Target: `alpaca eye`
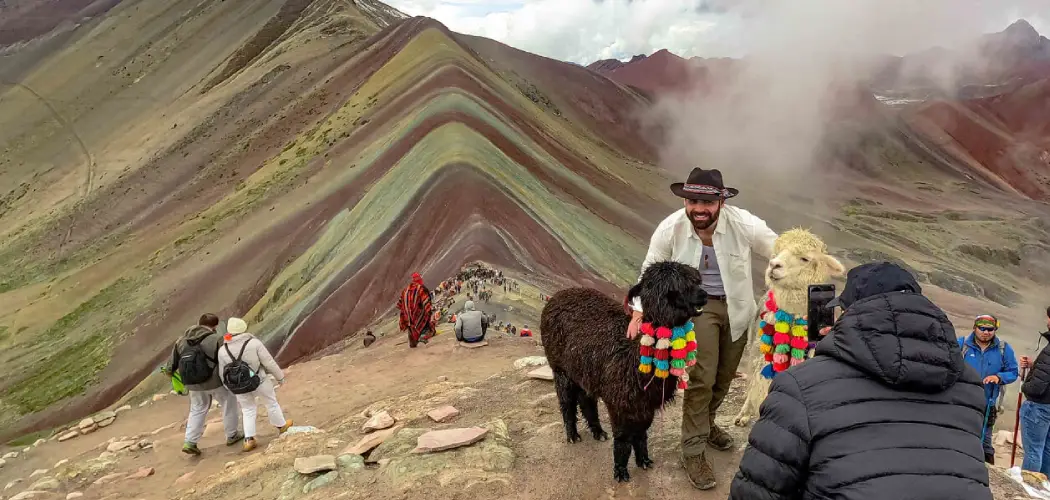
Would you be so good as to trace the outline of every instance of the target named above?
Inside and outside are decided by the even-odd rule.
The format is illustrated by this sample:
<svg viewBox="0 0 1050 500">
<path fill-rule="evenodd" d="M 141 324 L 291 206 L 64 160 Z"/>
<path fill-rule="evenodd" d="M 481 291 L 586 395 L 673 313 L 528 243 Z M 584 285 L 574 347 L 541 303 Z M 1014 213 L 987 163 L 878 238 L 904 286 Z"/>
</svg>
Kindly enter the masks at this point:
<svg viewBox="0 0 1050 500">
<path fill-rule="evenodd" d="M 810 259 L 806 257 L 801 257 L 800 261 L 801 260 L 804 263 L 809 263 L 810 261 Z"/>
</svg>

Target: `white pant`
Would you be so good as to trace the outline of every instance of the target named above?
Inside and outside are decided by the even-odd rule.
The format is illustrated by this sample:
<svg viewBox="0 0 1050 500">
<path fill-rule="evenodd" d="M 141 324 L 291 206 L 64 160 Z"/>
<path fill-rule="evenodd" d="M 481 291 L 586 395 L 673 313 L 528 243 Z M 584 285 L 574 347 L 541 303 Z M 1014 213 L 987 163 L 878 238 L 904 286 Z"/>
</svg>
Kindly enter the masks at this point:
<svg viewBox="0 0 1050 500">
<path fill-rule="evenodd" d="M 262 382 L 256 390 L 250 393 L 236 395 L 243 417 L 245 434 L 246 438 L 254 438 L 256 434 L 256 427 L 257 411 L 256 396 L 260 399 L 262 404 L 266 407 L 270 424 L 276 427 L 283 427 L 286 423 L 282 410 L 276 398 L 274 388 L 268 376 L 263 376 Z"/>
<path fill-rule="evenodd" d="M 223 422 L 225 434 L 228 439 L 236 436 L 239 431 L 239 419 L 240 413 L 236 398 L 224 386 L 216 389 L 205 391 L 189 391 L 190 399 L 190 408 L 185 437 L 185 441 L 196 444 L 203 435 L 207 415 L 212 405 L 213 399 L 219 401 L 223 414 Z"/>
</svg>

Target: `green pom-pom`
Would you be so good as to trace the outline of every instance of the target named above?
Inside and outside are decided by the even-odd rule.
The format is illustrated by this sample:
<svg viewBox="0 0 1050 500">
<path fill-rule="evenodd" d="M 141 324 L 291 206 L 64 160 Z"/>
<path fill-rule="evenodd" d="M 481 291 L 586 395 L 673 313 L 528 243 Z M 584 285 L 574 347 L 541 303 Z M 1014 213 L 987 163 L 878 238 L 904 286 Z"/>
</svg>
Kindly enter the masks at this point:
<svg viewBox="0 0 1050 500">
<path fill-rule="evenodd" d="M 671 361 L 671 366 L 674 368 L 684 369 L 686 366 L 686 361 L 683 359 L 675 359 Z"/>
<path fill-rule="evenodd" d="M 789 344 L 782 344 L 775 346 L 774 353 L 777 354 L 789 354 L 791 350 L 791 348 Z"/>
<path fill-rule="evenodd" d="M 688 361 L 692 361 L 696 359 L 696 351 L 689 351 L 687 354 L 686 360 Z"/>
<path fill-rule="evenodd" d="M 806 354 L 805 350 L 799 349 L 791 349 L 791 356 L 796 359 L 805 359 L 805 354 Z"/>
</svg>

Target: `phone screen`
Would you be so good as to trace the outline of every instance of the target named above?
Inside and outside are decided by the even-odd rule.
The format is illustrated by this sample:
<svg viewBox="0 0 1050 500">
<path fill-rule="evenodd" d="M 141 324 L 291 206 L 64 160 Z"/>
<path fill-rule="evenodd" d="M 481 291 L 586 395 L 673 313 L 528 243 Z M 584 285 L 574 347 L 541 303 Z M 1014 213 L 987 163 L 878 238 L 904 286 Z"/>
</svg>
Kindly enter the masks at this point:
<svg viewBox="0 0 1050 500">
<path fill-rule="evenodd" d="M 835 284 L 809 285 L 808 294 L 808 339 L 812 342 L 820 340 L 820 329 L 834 325 L 834 309 L 826 306 L 835 296 Z"/>
</svg>

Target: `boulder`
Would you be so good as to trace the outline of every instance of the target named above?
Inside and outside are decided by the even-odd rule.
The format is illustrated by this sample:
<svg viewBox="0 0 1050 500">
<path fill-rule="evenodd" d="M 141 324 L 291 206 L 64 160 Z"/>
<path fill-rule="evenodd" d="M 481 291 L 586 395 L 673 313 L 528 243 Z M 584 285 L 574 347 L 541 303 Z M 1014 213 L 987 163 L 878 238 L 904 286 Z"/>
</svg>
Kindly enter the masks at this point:
<svg viewBox="0 0 1050 500">
<path fill-rule="evenodd" d="M 117 441 L 112 443 L 107 446 L 106 451 L 111 453 L 115 453 L 126 449 L 130 447 L 136 443 L 133 441 Z"/>
<path fill-rule="evenodd" d="M 545 356 L 527 356 L 529 357 L 520 358 L 515 361 L 513 365 L 515 369 L 523 369 L 529 367 L 534 367 L 543 366 L 548 364 L 547 360 Z"/>
<path fill-rule="evenodd" d="M 56 479 L 48 477 L 42 478 L 32 485 L 30 487 L 31 490 L 46 491 L 52 491 L 60 489 L 61 485 Z"/>
<path fill-rule="evenodd" d="M 382 411 L 372 416 L 364 425 L 362 429 L 365 432 L 369 432 L 386 429 L 392 427 L 395 423 L 394 418 L 386 411 Z"/>
<path fill-rule="evenodd" d="M 59 436 L 57 441 L 62 442 L 67 441 L 76 437 L 80 435 L 80 431 L 73 429 L 66 433 Z"/>
<path fill-rule="evenodd" d="M 427 416 L 434 421 L 439 423 L 448 421 L 459 415 L 460 412 L 454 407 L 450 405 L 446 405 L 435 409 L 427 413 Z"/>
<path fill-rule="evenodd" d="M 471 427 L 469 428 L 460 428 L 431 431 L 422 435 L 418 438 L 417 445 L 412 453 L 425 453 L 448 450 L 464 446 L 468 446 L 482 440 L 489 429 L 478 427 Z"/>
<path fill-rule="evenodd" d="M 382 444 L 387 439 L 399 431 L 402 428 L 399 426 L 379 431 L 366 435 L 354 445 L 345 449 L 342 454 L 353 454 L 362 455 L 374 449 Z"/>
<path fill-rule="evenodd" d="M 42 476 L 48 472 L 48 469 L 37 469 L 29 475 L 30 479 L 40 476 Z"/>
<path fill-rule="evenodd" d="M 340 468 L 354 472 L 356 472 L 364 469 L 365 465 L 364 458 L 360 455 L 352 454 L 344 454 L 337 457 L 337 462 Z"/>
<path fill-rule="evenodd" d="M 553 372 L 550 366 L 543 366 L 532 371 L 528 372 L 527 376 L 534 379 L 544 380 L 551 381 L 554 379 Z"/>
<path fill-rule="evenodd" d="M 314 479 L 303 487 L 303 493 L 307 494 L 314 490 L 324 487 L 332 483 L 339 475 L 338 471 L 333 470 Z"/>
<path fill-rule="evenodd" d="M 316 455 L 318 456 L 296 458 L 294 462 L 294 469 L 301 474 L 310 474 L 320 472 L 335 470 L 337 467 L 335 456 L 331 455 Z"/>
<path fill-rule="evenodd" d="M 151 476 L 155 473 L 155 469 L 151 467 L 143 467 L 138 469 L 134 474 L 128 475 L 126 479 L 142 479 Z"/>
<path fill-rule="evenodd" d="M 109 484 L 125 477 L 127 475 L 124 473 L 113 473 L 101 477 L 95 480 L 92 484 L 97 485 Z"/>
</svg>

